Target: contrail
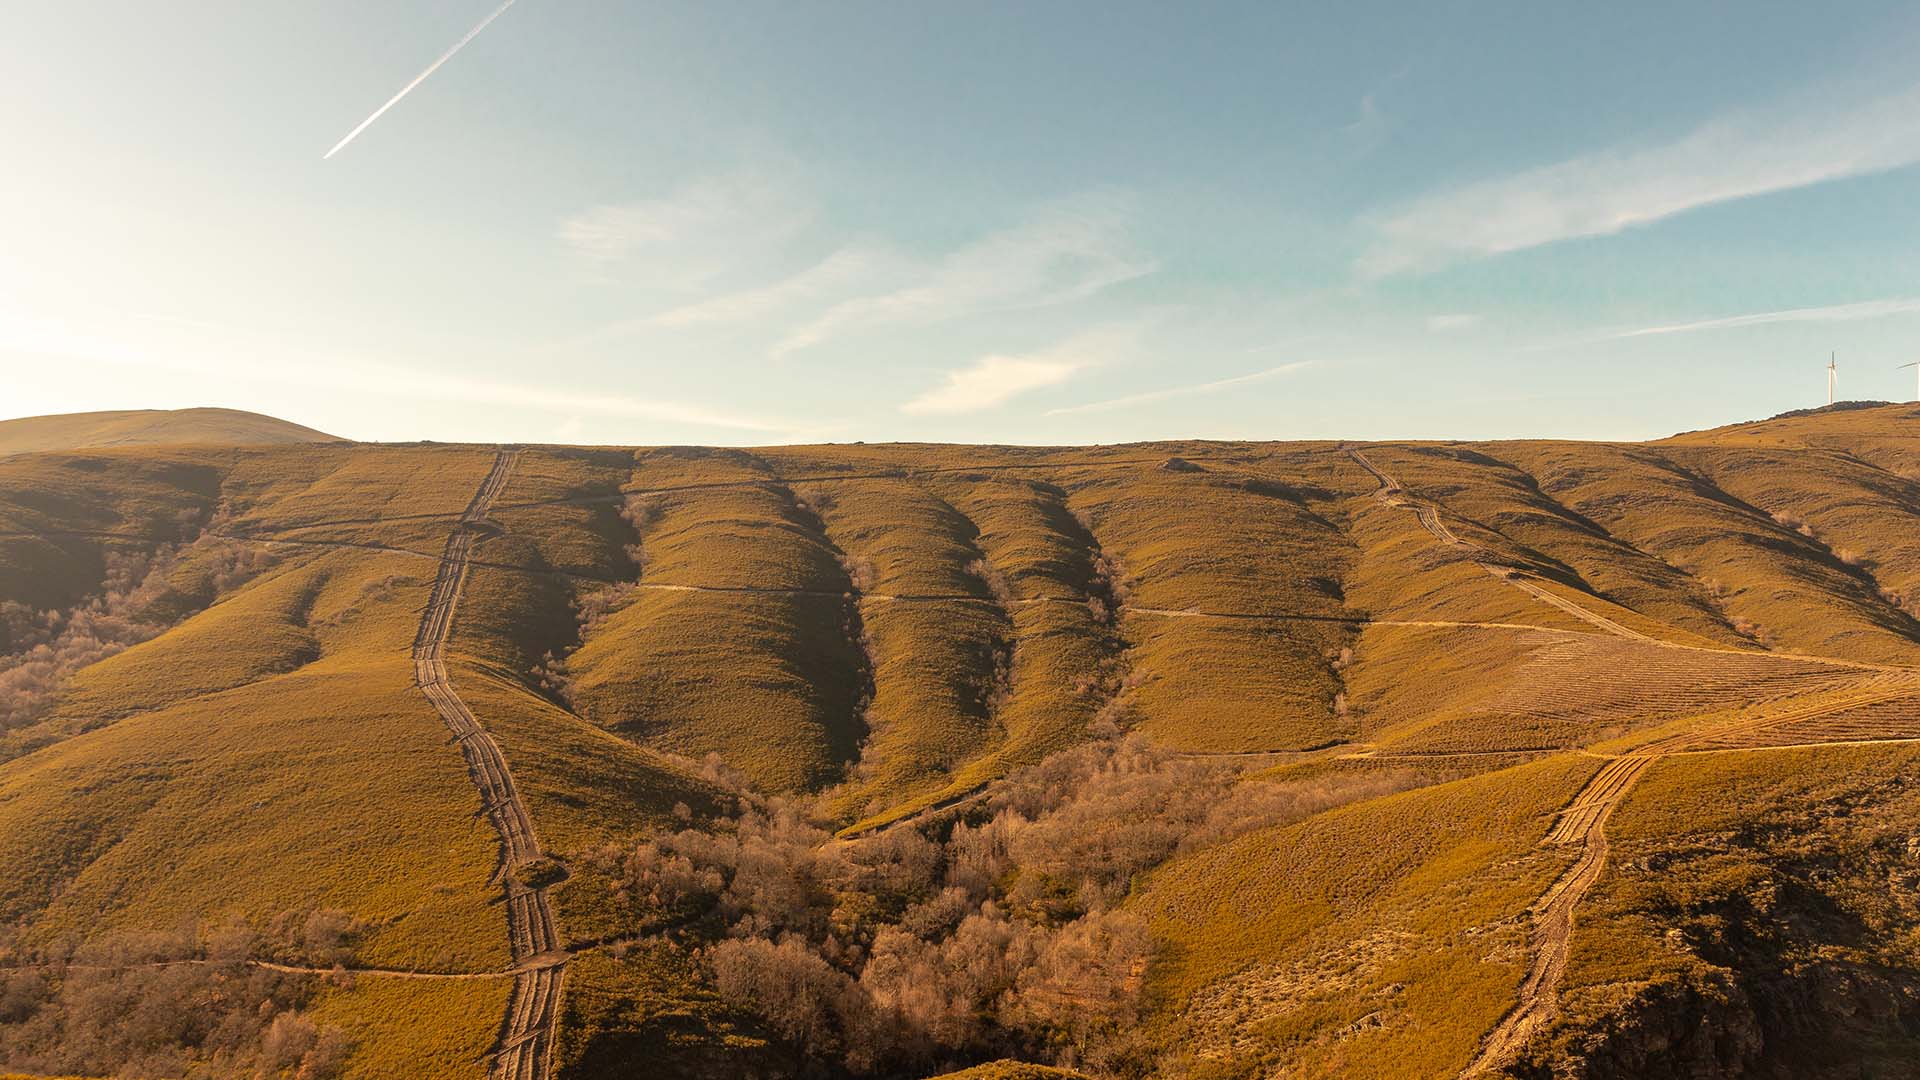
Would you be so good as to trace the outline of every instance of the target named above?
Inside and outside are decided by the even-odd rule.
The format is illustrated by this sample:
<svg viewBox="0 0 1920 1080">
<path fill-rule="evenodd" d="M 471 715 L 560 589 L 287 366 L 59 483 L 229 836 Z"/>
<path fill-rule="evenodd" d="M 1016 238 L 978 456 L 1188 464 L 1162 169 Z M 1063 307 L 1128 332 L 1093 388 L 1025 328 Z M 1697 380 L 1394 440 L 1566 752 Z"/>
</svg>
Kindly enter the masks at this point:
<svg viewBox="0 0 1920 1080">
<path fill-rule="evenodd" d="M 441 67 L 517 1 L 506 0 L 389 100 L 354 128 L 323 156 L 323 160 L 330 159 Z"/>
</svg>

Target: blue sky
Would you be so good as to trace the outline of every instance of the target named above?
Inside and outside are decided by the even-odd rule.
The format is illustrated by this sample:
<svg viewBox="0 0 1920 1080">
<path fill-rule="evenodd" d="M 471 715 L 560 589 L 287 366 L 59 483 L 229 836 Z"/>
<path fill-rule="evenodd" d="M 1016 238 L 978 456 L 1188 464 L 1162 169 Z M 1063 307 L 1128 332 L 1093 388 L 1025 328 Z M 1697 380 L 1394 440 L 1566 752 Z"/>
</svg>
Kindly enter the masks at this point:
<svg viewBox="0 0 1920 1080">
<path fill-rule="evenodd" d="M 10 6 L 0 59 L 6 198 L 0 201 L 0 415 L 203 404 L 253 408 L 359 438 L 735 444 L 866 439 L 1071 443 L 1171 437 L 1649 437 L 1821 403 L 1827 353 L 1839 352 L 1842 397 L 1909 399 L 1920 341 L 1920 13 L 1910 4 L 1339 5 L 648 3 L 578 0 L 279 3 L 90 1 Z M 486 18 L 495 21 L 330 158 L 322 155 Z"/>
</svg>

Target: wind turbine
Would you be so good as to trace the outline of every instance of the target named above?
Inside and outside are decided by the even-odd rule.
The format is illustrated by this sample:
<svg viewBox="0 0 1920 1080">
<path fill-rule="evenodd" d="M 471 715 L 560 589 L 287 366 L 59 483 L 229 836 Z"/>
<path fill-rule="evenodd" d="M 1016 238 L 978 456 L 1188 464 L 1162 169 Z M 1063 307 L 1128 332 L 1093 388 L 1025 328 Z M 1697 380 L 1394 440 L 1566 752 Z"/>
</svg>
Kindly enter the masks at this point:
<svg viewBox="0 0 1920 1080">
<path fill-rule="evenodd" d="M 1916 394 L 1916 401 L 1920 401 L 1920 360 L 1915 362 L 1899 365 L 1898 368 L 1915 368 L 1917 389 Z"/>
<path fill-rule="evenodd" d="M 1830 354 L 1830 362 L 1827 366 L 1828 398 L 1827 405 L 1834 405 L 1837 376 L 1837 354 Z"/>
</svg>

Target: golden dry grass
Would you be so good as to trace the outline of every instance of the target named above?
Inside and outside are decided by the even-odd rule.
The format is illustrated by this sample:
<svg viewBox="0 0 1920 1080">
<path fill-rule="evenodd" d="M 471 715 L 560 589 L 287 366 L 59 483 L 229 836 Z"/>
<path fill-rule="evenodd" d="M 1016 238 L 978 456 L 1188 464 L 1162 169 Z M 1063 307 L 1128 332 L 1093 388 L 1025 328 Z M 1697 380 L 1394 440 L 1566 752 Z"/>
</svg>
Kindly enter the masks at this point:
<svg viewBox="0 0 1920 1080">
<path fill-rule="evenodd" d="M 1502 580 L 1373 494 L 1376 480 L 1334 444 L 1183 444 L 1073 449 L 910 446 L 528 450 L 475 552 L 448 659 L 454 685 L 501 744 L 546 847 L 577 871 L 553 896 L 572 942 L 617 936 L 625 909 L 585 864 L 591 851 L 705 819 L 728 800 L 696 764 L 713 753 L 764 792 L 822 794 L 840 824 L 879 825 L 953 799 L 1117 723 L 1182 752 L 1333 751 L 1276 765 L 1246 782 L 1346 786 L 1367 797 L 1180 856 L 1131 901 L 1154 925 L 1150 1035 L 1196 1078 L 1269 1075 L 1431 1076 L 1457 1069 L 1508 1005 L 1526 965 L 1521 914 L 1571 856 L 1535 844 L 1599 759 L 1558 750 L 1622 748 L 1752 711 L 1836 699 L 1881 676 L 1840 662 L 1914 663 L 1920 632 L 1902 606 L 1920 581 L 1905 407 L 1792 418 L 1653 444 L 1385 444 L 1364 451 L 1457 533 L 1567 601 L 1669 645 L 1619 638 Z M 0 916 L 38 942 L 238 915 L 258 921 L 327 906 L 362 921 L 356 964 L 485 972 L 505 964 L 508 943 L 493 876 L 497 851 L 455 746 L 415 687 L 407 657 L 442 543 L 493 459 L 487 448 L 300 446 L 33 453 L 0 460 L 0 598 L 66 605 L 102 587 L 105 546 L 190 541 L 204 525 L 248 543 L 292 538 L 252 580 L 218 589 L 213 541 L 191 549 L 174 576 L 205 610 L 73 679 L 48 723 L 63 739 L 0 768 Z M 1613 823 L 1621 852 L 1577 924 L 1558 1053 L 1636 1007 L 1631 985 L 1704 985 L 1715 965 L 1675 952 L 1663 934 L 1752 887 L 1786 857 L 1767 830 L 1861 867 L 1890 827 L 1819 824 L 1822 808 L 1872 796 L 1898 822 L 1911 751 L 1863 748 L 1686 756 L 1654 766 Z M 658 944 L 620 958 L 589 950 L 570 964 L 561 1058 L 580 1076 L 612 1075 L 642 1051 L 667 1075 L 782 1075 L 795 1067 L 713 997 L 687 953 Z M 404 985 L 367 978 L 327 996 L 320 1011 L 363 1036 L 355 1075 L 472 1075 L 498 1027 L 506 981 Z M 1780 736 L 1834 739 L 1915 719 L 1877 705 Z M 1910 963 L 1915 939 L 1891 931 L 1846 955 L 1882 967 Z M 565 657 L 565 692 L 543 693 L 530 672 L 550 653 Z M 582 629 L 574 607 L 591 597 L 597 621 Z M 1698 849 L 1738 839 L 1719 862 Z M 1863 905 L 1861 884 L 1832 895 Z"/>
<path fill-rule="evenodd" d="M 930 1080 L 1086 1080 L 1086 1074 L 1071 1070 L 1011 1060 L 1006 1060 L 942 1074 Z"/>
<path fill-rule="evenodd" d="M 310 1009 L 317 1023 L 340 1028 L 355 1046 L 342 1075 L 353 1080 L 385 1080 L 396 1077 L 473 1080 L 487 1075 L 487 1056 L 492 1048 L 494 1032 L 507 1005 L 508 980 L 426 981 L 363 976 L 346 978 L 344 986 L 327 986 Z"/>
<path fill-rule="evenodd" d="M 191 408 L 174 410 L 129 410 L 50 415 L 0 421 L 0 456 L 86 448 L 165 444 L 241 445 L 339 441 L 334 436 L 269 416 L 225 408 Z"/>
<path fill-rule="evenodd" d="M 1913 901 L 1911 837 L 1920 820 L 1920 799 L 1912 784 L 1920 747 L 1838 746 L 1678 756 L 1652 767 L 1611 822 L 1613 862 L 1580 913 L 1563 992 L 1565 1015 L 1529 1049 L 1537 1061 L 1602 1053 L 1632 1061 L 1650 1044 L 1707 1024 L 1729 1032 L 1724 1068 L 1771 1070 L 1779 1075 L 1901 1075 L 1920 1048 L 1910 1029 L 1880 1012 L 1920 976 L 1920 911 Z"/>
<path fill-rule="evenodd" d="M 1294 825 L 1249 834 L 1158 870 L 1139 903 L 1164 945 L 1149 975 L 1168 1043 L 1187 1047 L 1194 1075 L 1216 1077 L 1268 1075 L 1280 1067 L 1306 1075 L 1421 1077 L 1456 1071 L 1472 1056 L 1480 1037 L 1505 1010 L 1523 968 L 1514 921 L 1559 869 L 1559 858 L 1533 850 L 1556 810 L 1598 766 L 1592 759 L 1563 756 L 1501 772 L 1394 795 L 1334 810 Z"/>
</svg>

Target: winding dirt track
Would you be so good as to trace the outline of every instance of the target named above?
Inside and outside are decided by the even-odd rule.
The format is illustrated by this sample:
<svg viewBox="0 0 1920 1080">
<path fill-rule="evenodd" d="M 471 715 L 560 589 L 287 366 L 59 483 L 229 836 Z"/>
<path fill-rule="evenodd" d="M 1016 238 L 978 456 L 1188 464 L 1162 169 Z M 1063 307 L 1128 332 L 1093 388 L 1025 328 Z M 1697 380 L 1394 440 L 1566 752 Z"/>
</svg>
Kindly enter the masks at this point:
<svg viewBox="0 0 1920 1080">
<path fill-rule="evenodd" d="M 1834 744 L 1840 741 L 1808 722 L 1920 696 L 1920 672 L 1849 663 L 1843 665 L 1873 671 L 1846 691 L 1782 708 L 1776 705 L 1660 737 L 1610 759 L 1560 812 L 1542 846 L 1582 845 L 1579 856 L 1530 907 L 1529 941 L 1531 961 L 1512 1008 L 1482 1042 L 1479 1051 L 1460 1077 L 1484 1076 L 1510 1064 L 1557 1011 L 1557 990 L 1567 966 L 1576 907 L 1604 872 L 1608 854 L 1607 822 L 1641 776 L 1657 761 L 1672 754 Z M 1374 497 L 1386 505 L 1413 510 L 1423 528 L 1438 542 L 1463 551 L 1490 574 L 1548 604 L 1609 634 L 1657 645 L 1690 648 L 1644 635 L 1543 587 L 1534 576 L 1505 564 L 1494 551 L 1457 535 L 1445 524 L 1438 505 L 1413 495 L 1353 446 L 1346 453 L 1379 482 Z M 1799 734 L 1801 742 L 1769 740 Z M 1857 726 L 1836 729 L 1836 733 L 1858 731 Z"/>
<path fill-rule="evenodd" d="M 553 1044 L 565 969 L 565 957 L 545 887 L 533 888 L 519 881 L 514 871 L 544 855 L 530 817 L 499 746 L 451 686 L 444 658 L 461 594 L 472 566 L 471 551 L 493 502 L 505 487 L 520 451 L 503 449 L 449 537 L 412 650 L 416 681 L 460 745 L 474 785 L 501 840 L 501 862 L 497 875 L 506 892 L 509 935 L 514 963 L 512 996 L 495 1051 L 492 1075 L 500 1080 L 545 1080 L 551 1074 Z"/>
<path fill-rule="evenodd" d="M 1415 497 L 1394 478 L 1373 463 L 1358 448 L 1348 447 L 1347 454 L 1380 484 L 1373 497 L 1385 504 L 1413 511 L 1422 527 L 1439 542 L 1464 552 L 1486 572 L 1579 620 L 1584 621 L 1607 633 L 1644 642 L 1658 641 L 1550 591 L 1539 584 L 1532 575 L 1508 565 L 1502 565 L 1496 553 L 1482 545 L 1460 537 L 1447 526 L 1436 503 Z"/>
<path fill-rule="evenodd" d="M 1608 762 L 1562 811 L 1542 845 L 1582 845 L 1581 855 L 1532 906 L 1529 938 L 1532 960 L 1513 1007 L 1483 1041 L 1480 1051 L 1461 1077 L 1484 1075 L 1514 1060 L 1533 1034 L 1552 1018 L 1557 1006 L 1557 988 L 1567 965 L 1575 907 L 1602 875 L 1608 854 L 1606 823 L 1637 781 L 1653 763 L 1670 755 L 1699 752 L 1703 746 L 1728 739 L 1763 736 L 1820 718 L 1898 700 L 1920 698 L 1920 683 L 1910 676 L 1903 679 L 1879 679 L 1857 688 L 1788 710 L 1754 714 L 1682 732 L 1650 742 Z M 1819 739 L 1800 743 L 1777 743 L 1772 747 L 1834 745 L 1834 741 Z"/>
</svg>

